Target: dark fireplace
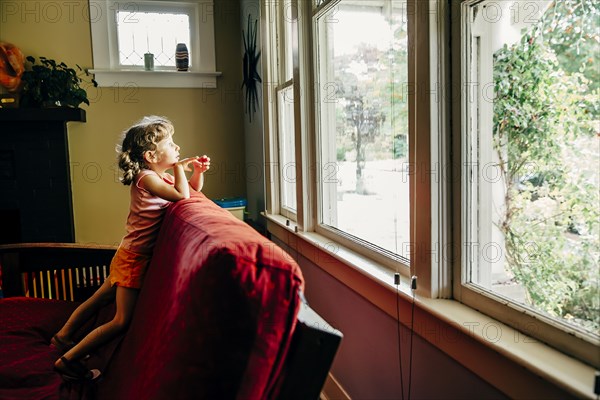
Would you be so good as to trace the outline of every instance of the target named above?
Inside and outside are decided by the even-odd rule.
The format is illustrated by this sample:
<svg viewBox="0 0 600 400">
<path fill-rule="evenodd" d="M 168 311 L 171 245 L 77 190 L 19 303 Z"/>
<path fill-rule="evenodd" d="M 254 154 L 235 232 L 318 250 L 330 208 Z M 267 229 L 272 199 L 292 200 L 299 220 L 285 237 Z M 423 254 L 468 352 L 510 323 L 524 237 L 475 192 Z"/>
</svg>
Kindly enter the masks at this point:
<svg viewBox="0 0 600 400">
<path fill-rule="evenodd" d="M 0 210 L 0 219 L 1 223 L 0 236 L 0 244 L 13 243 L 17 243 L 21 242 L 21 233 L 20 214 L 18 209 L 9 210 Z"/>
<path fill-rule="evenodd" d="M 0 109 L 0 243 L 33 242 L 74 242 L 74 232 L 67 130 L 67 121 L 86 122 L 85 110 L 68 108 L 38 109 Z"/>
</svg>

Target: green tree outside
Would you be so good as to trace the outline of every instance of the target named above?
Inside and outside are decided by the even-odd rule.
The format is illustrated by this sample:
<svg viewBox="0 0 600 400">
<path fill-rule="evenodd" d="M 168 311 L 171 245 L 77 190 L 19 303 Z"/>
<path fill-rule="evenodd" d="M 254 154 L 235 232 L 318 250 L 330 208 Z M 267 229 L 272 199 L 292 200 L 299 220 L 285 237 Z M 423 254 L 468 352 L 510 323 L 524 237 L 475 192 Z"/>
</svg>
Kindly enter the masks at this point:
<svg viewBox="0 0 600 400">
<path fill-rule="evenodd" d="M 528 302 L 533 307 L 598 335 L 600 328 L 600 199 L 598 181 L 598 149 L 600 134 L 598 55 L 600 44 L 598 30 L 599 2 L 586 1 L 559 1 L 552 4 L 539 22 L 523 35 L 519 42 L 509 47 L 505 46 L 494 55 L 494 76 L 496 96 L 494 104 L 494 141 L 507 189 L 505 199 L 506 213 L 499 226 L 505 237 L 507 268 L 527 291 Z"/>
</svg>

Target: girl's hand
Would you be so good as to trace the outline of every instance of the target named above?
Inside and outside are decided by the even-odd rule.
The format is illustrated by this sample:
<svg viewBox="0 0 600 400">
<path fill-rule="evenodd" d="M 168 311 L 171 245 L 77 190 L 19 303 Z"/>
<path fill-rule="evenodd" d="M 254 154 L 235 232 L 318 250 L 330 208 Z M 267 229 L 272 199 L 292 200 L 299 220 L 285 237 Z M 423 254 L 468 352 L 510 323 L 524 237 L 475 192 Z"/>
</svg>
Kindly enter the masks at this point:
<svg viewBox="0 0 600 400">
<path fill-rule="evenodd" d="M 210 159 L 208 156 L 204 155 L 200 157 L 195 157 L 195 158 L 192 162 L 195 172 L 198 171 L 196 172 L 202 173 L 206 171 L 210 168 Z"/>
<path fill-rule="evenodd" d="M 190 164 L 194 164 L 194 167 L 196 162 L 197 163 L 200 157 L 196 156 L 194 157 L 190 157 L 179 160 L 176 164 L 175 162 L 175 166 L 179 166 L 179 165 L 183 167 L 184 171 L 191 171 L 191 170 Z"/>
</svg>

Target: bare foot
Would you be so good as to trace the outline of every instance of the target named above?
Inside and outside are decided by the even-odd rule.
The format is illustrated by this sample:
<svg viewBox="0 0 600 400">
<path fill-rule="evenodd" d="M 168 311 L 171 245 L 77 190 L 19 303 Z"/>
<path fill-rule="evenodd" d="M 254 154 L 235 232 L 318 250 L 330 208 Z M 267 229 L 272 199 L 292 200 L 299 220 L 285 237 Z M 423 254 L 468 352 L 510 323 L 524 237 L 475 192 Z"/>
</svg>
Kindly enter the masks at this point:
<svg viewBox="0 0 600 400">
<path fill-rule="evenodd" d="M 55 347 L 56 348 L 63 354 L 70 350 L 71 348 L 75 346 L 75 342 L 71 340 L 66 340 L 61 338 L 57 335 L 54 335 L 50 341 L 50 345 Z"/>
<path fill-rule="evenodd" d="M 69 360 L 64 357 L 60 357 L 54 364 L 54 369 L 61 374 L 62 377 L 67 381 L 91 381 L 96 379 L 102 374 L 98 369 L 94 369 L 90 370 L 83 364 L 79 361 L 75 360 Z"/>
</svg>

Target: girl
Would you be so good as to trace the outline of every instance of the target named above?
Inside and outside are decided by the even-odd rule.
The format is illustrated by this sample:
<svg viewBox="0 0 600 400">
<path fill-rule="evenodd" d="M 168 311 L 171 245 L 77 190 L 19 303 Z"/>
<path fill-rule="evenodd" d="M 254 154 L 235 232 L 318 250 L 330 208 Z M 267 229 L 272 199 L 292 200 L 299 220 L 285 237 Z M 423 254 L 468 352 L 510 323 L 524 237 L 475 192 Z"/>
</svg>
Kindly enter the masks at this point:
<svg viewBox="0 0 600 400">
<path fill-rule="evenodd" d="M 174 128 L 170 121 L 159 116 L 145 117 L 125 132 L 122 143 L 118 148 L 118 163 L 123 175 L 121 179 L 122 183 L 131 186 L 130 212 L 126 222 L 127 231 L 111 263 L 109 277 L 95 293 L 75 310 L 66 323 L 51 340 L 51 344 L 63 354 L 54 364 L 55 369 L 67 380 L 94 380 L 100 375 L 100 371 L 87 369 L 80 361 L 92 351 L 124 332 L 130 322 L 139 291 L 151 257 L 153 247 L 166 207 L 174 202 L 190 197 L 190 188 L 199 192 L 203 185 L 203 173 L 210 168 L 210 160 L 207 156 L 179 159 L 179 147 L 173 141 Z M 111 321 L 93 330 L 78 343 L 73 342 L 72 334 L 102 307 L 116 299 L 116 314 Z M 193 164 L 193 173 L 188 183 L 184 170 L 189 170 Z M 165 172 L 169 169 L 173 169 L 174 176 Z"/>
</svg>

